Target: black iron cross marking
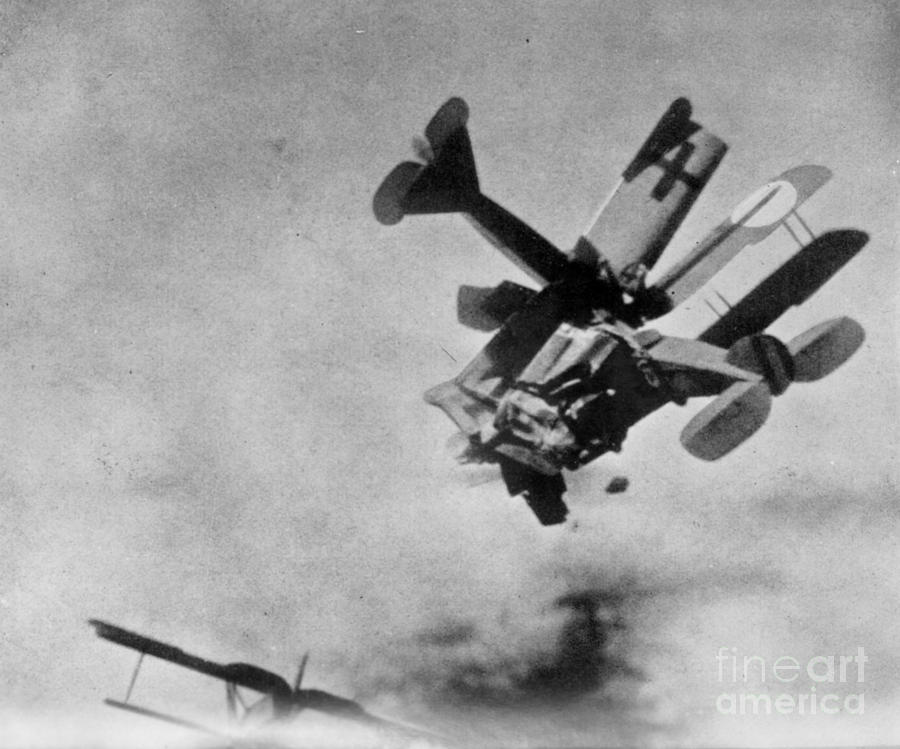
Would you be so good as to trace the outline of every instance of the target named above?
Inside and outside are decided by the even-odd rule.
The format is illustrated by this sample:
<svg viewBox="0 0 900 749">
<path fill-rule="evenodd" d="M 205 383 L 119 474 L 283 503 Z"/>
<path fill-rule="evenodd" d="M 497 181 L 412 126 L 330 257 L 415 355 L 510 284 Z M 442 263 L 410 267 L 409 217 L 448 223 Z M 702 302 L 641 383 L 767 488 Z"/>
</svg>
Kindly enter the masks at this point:
<svg viewBox="0 0 900 749">
<path fill-rule="evenodd" d="M 668 160 L 661 157 L 654 163 L 663 169 L 663 175 L 655 186 L 651 194 L 656 201 L 663 201 L 679 179 L 692 188 L 699 189 L 703 186 L 698 178 L 684 169 L 696 149 L 695 145 L 688 141 L 682 141 L 679 145 L 678 149 L 673 158 Z"/>
</svg>

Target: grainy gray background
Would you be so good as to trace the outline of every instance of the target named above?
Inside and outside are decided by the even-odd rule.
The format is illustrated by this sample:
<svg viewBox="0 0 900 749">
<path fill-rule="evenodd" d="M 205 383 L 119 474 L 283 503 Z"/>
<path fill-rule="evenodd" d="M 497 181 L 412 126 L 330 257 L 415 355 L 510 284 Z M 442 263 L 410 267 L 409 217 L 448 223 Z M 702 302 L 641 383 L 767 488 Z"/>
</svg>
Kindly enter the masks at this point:
<svg viewBox="0 0 900 749">
<path fill-rule="evenodd" d="M 253 661 L 288 675 L 305 648 L 313 651 L 308 683 L 359 697 L 382 712 L 452 729 L 464 715 L 492 741 L 767 744 L 898 741 L 897 366 L 897 17 L 894 3 L 421 3 L 206 3 L 5 2 L 0 12 L 0 394 L 2 505 L 0 602 L 3 744 L 118 745 L 140 719 L 113 715 L 98 700 L 127 686 L 131 655 L 93 638 L 84 621 L 96 615 L 215 659 Z M 467 489 L 454 480 L 444 445 L 452 424 L 420 400 L 422 390 L 454 375 L 485 340 L 455 323 L 455 288 L 523 277 L 456 217 L 414 218 L 386 229 L 370 215 L 371 194 L 439 104 L 452 95 L 465 96 L 483 189 L 565 249 L 570 247 L 662 111 L 675 96 L 690 96 L 699 120 L 730 143 L 731 151 L 662 262 L 697 240 L 751 190 L 795 163 L 823 163 L 836 175 L 803 212 L 814 229 L 856 227 L 873 235 L 869 247 L 802 309 L 792 311 L 774 329 L 786 338 L 831 315 L 850 313 L 867 328 L 867 343 L 848 364 L 820 384 L 791 388 L 759 435 L 719 464 L 702 464 L 681 451 L 677 433 L 697 407 L 667 408 L 633 429 L 623 451 L 571 477 L 571 524 L 546 530 L 497 483 Z M 722 645 L 768 658 L 867 652 L 865 715 L 752 718 L 717 715 L 716 651 Z M 560 661 L 560 644 L 580 623 L 553 601 L 568 592 L 590 592 L 609 631 L 602 657 L 587 658 L 577 703 L 521 711 L 544 694 L 527 679 Z M 204 697 L 177 676 L 153 672 L 137 694 L 153 706 L 200 710 Z M 629 492 L 608 498 L 601 489 L 615 472 L 631 476 Z"/>
</svg>

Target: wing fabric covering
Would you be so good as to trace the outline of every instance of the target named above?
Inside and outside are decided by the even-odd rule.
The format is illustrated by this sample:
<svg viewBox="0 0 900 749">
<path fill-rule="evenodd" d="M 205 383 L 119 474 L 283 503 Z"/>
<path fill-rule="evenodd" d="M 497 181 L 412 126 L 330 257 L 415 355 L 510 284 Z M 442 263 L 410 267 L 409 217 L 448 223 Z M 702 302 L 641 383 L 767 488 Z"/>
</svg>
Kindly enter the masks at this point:
<svg viewBox="0 0 900 749">
<path fill-rule="evenodd" d="M 820 235 L 773 272 L 698 336 L 700 340 L 726 349 L 742 337 L 764 330 L 789 309 L 804 302 L 867 245 L 868 236 L 865 232 L 854 230 L 834 230 Z"/>
<path fill-rule="evenodd" d="M 750 195 L 735 208 L 729 216 L 681 260 L 662 275 L 655 285 L 665 291 L 670 299 L 672 306 L 676 306 L 693 294 L 746 247 L 759 243 L 784 223 L 801 205 L 830 179 L 831 171 L 824 166 L 804 165 L 786 171 Z"/>
<path fill-rule="evenodd" d="M 673 103 L 622 175 L 620 183 L 589 229 L 576 245 L 574 256 L 582 261 L 589 261 L 591 257 L 606 262 L 615 277 L 625 282 L 641 265 L 645 270 L 652 267 L 722 159 L 727 149 L 726 144 L 691 119 L 691 104 L 682 97 Z"/>
<path fill-rule="evenodd" d="M 112 642 L 221 680 L 262 693 L 281 696 L 291 694 L 291 688 L 282 677 L 266 670 L 249 664 L 219 664 L 189 654 L 178 648 L 99 620 L 92 619 L 88 622 L 94 627 L 98 636 Z"/>
</svg>

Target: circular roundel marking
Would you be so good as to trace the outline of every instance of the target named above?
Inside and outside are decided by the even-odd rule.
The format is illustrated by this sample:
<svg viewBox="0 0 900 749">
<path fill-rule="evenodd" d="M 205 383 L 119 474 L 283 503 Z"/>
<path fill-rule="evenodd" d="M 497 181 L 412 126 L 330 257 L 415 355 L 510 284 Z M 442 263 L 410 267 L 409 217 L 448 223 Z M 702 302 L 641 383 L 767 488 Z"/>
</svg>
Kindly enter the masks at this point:
<svg viewBox="0 0 900 749">
<path fill-rule="evenodd" d="M 784 219 L 797 205 L 797 191 L 790 182 L 781 180 L 768 183 L 757 190 L 739 204 L 732 212 L 730 219 L 734 224 L 740 224 L 752 228 L 768 226 Z"/>
</svg>

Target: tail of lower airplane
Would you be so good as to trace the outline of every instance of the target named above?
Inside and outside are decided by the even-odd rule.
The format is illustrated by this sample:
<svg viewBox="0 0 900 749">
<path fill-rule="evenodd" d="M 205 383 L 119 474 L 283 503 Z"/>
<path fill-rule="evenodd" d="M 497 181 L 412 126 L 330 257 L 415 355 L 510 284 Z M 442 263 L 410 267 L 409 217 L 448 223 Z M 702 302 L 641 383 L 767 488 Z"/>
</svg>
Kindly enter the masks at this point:
<svg viewBox="0 0 900 749">
<path fill-rule="evenodd" d="M 771 396 L 782 395 L 792 382 L 811 382 L 825 377 L 850 358 L 863 343 L 865 336 L 863 328 L 848 316 L 822 322 L 790 340 L 786 345 L 769 335 L 752 335 L 738 340 L 729 348 L 727 362 L 763 376 L 761 381 L 736 381 L 695 415 L 682 431 L 681 443 L 693 456 L 710 461 L 720 458 L 752 436 L 766 422 L 771 406 Z"/>
</svg>

